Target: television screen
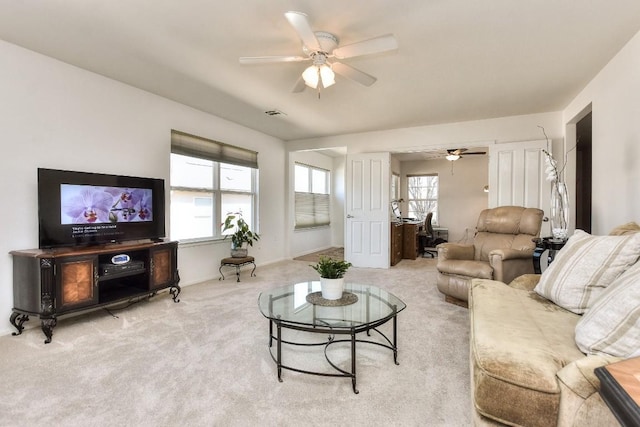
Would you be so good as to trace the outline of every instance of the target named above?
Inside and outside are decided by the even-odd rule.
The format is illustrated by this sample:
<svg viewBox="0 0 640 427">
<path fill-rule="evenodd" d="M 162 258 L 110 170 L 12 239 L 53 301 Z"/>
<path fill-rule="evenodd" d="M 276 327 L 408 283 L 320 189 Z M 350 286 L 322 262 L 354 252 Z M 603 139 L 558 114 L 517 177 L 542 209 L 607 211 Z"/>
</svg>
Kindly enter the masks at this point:
<svg viewBox="0 0 640 427">
<path fill-rule="evenodd" d="M 144 239 L 159 239 L 165 236 L 164 205 L 164 180 L 160 179 L 78 172 L 47 169 L 39 168 L 38 173 L 39 248 L 48 248 L 64 246 L 84 245 Z"/>
</svg>

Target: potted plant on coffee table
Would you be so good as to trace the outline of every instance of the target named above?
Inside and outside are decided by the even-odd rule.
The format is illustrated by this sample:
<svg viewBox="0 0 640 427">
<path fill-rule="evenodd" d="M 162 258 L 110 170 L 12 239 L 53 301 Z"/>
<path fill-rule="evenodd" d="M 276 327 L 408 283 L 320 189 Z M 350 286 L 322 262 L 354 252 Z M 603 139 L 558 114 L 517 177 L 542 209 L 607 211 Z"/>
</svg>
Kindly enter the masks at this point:
<svg viewBox="0 0 640 427">
<path fill-rule="evenodd" d="M 253 242 L 259 240 L 260 236 L 256 233 L 251 231 L 248 225 L 244 220 L 241 213 L 232 213 L 227 215 L 223 224 L 223 233 L 228 230 L 233 229 L 233 233 L 224 235 L 224 238 L 230 237 L 232 242 L 231 251 L 231 257 L 242 258 L 247 256 L 248 252 L 247 246 L 253 246 Z"/>
<path fill-rule="evenodd" d="M 348 269 L 352 264 L 343 260 L 338 260 L 325 256 L 320 256 L 318 263 L 310 266 L 320 274 L 321 289 L 322 297 L 329 300 L 336 300 L 341 298 L 344 290 L 344 275 Z"/>
</svg>

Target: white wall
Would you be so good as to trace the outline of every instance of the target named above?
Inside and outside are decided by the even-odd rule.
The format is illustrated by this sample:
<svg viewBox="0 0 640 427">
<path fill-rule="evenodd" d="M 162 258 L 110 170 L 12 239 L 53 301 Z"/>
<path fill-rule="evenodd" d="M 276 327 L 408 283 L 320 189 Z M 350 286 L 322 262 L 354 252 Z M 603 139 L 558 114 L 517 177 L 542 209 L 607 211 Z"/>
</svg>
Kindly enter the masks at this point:
<svg viewBox="0 0 640 427">
<path fill-rule="evenodd" d="M 336 247 L 344 247 L 345 232 L 344 228 L 345 212 L 345 189 L 346 167 L 346 157 L 333 157 L 332 186 L 332 193 L 331 230 L 332 232 L 331 237 L 332 241 L 331 246 Z"/>
<path fill-rule="evenodd" d="M 287 150 L 292 151 L 317 148 L 327 148 L 346 145 L 348 153 L 383 152 L 406 152 L 430 148 L 486 146 L 490 142 L 512 142 L 542 139 L 541 131 L 537 126 L 543 126 L 551 139 L 562 139 L 564 130 L 562 126 L 562 112 L 557 112 L 546 113 L 498 118 L 492 119 L 388 130 L 291 141 L 287 142 Z"/>
<path fill-rule="evenodd" d="M 568 124 L 581 115 L 582 111 L 591 104 L 592 112 L 593 143 L 592 208 L 592 233 L 597 234 L 606 234 L 617 225 L 631 221 L 640 222 L 640 31 L 627 44 L 601 71 L 567 107 L 563 112 L 564 122 Z M 567 146 L 571 148 L 573 144 L 569 142 Z"/>
<path fill-rule="evenodd" d="M 285 153 L 283 143 L 279 140 L 219 118 L 69 65 L 0 40 L 0 55 L 2 62 L 0 69 L 0 120 L 3 154 L 0 158 L 0 191 L 3 201 L 0 215 L 0 277 L 0 334 L 6 334 L 13 329 L 9 322 L 13 296 L 11 250 L 35 248 L 38 244 L 37 168 L 41 167 L 164 178 L 169 186 L 170 129 L 176 129 L 258 151 L 260 168 L 260 242 L 251 250 L 259 265 L 284 259 L 285 222 L 282 212 L 285 201 Z M 218 276 L 219 260 L 229 254 L 229 241 L 180 247 L 178 258 L 183 286 Z M 37 326 L 37 320 L 33 319 L 25 326 Z"/>
<path fill-rule="evenodd" d="M 488 207 L 488 194 L 483 191 L 484 186 L 488 184 L 488 164 L 486 156 L 467 156 L 453 162 L 442 159 L 415 161 L 401 161 L 401 193 L 406 202 L 402 204 L 402 212 L 408 212 L 407 175 L 426 174 L 437 173 L 439 178 L 439 226 L 449 228 L 449 242 L 464 242 L 471 243 L 475 232 L 479 212 Z"/>
</svg>

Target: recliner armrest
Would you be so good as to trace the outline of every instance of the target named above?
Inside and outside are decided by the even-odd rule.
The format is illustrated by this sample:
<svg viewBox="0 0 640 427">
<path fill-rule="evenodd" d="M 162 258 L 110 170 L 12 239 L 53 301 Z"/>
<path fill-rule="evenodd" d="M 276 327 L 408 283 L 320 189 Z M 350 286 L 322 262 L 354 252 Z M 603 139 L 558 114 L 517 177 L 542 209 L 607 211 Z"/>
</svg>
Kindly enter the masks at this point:
<svg viewBox="0 0 640 427">
<path fill-rule="evenodd" d="M 533 262 L 532 258 L 533 250 L 499 249 L 494 249 L 489 254 L 489 262 L 493 270 L 493 279 L 508 283 L 520 275 L 534 273 Z"/>
<path fill-rule="evenodd" d="M 524 259 L 522 258 L 532 259 L 533 254 L 534 250 L 532 249 L 521 250 L 517 249 L 495 249 L 489 252 L 489 259 L 493 260 L 494 256 L 501 258 L 501 260 L 518 259 Z"/>
<path fill-rule="evenodd" d="M 437 246 L 438 252 L 438 260 L 474 260 L 474 246 L 470 244 L 450 243 L 442 243 Z"/>
</svg>

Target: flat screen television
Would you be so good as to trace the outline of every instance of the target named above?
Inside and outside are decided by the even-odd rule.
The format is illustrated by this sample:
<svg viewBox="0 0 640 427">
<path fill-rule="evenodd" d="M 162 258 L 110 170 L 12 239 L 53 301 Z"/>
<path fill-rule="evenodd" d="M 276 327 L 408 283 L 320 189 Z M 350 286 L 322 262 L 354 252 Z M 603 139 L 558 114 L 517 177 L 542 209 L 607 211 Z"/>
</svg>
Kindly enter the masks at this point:
<svg viewBox="0 0 640 427">
<path fill-rule="evenodd" d="M 159 240 L 165 237 L 165 195 L 163 179 L 136 177 L 38 168 L 38 197 L 39 247 L 43 249 L 70 246 L 92 245 L 146 239 Z"/>
</svg>

